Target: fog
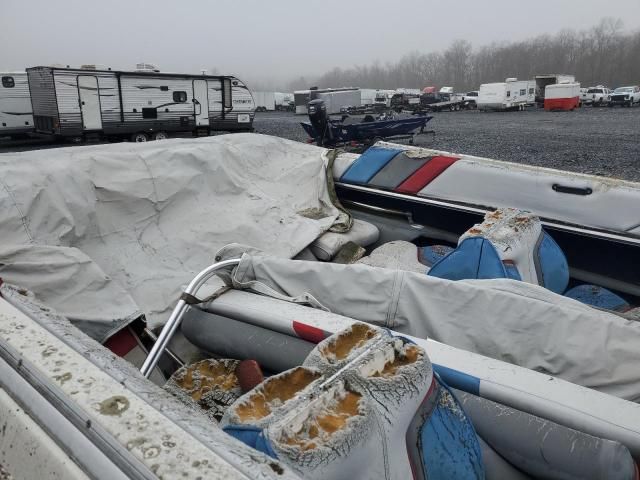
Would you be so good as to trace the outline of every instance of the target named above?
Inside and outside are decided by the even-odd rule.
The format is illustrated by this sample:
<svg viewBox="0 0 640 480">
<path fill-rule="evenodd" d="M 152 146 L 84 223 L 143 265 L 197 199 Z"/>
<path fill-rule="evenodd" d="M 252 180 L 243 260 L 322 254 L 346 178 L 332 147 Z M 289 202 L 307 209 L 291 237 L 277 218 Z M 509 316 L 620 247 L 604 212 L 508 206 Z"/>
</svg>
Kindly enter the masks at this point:
<svg viewBox="0 0 640 480">
<path fill-rule="evenodd" d="M 383 64 L 393 62 L 411 51 L 424 53 L 445 49 L 456 39 L 467 40 L 475 47 L 495 42 L 510 42 L 567 29 L 579 30 L 592 26 L 605 16 L 623 19 L 626 31 L 640 29 L 640 0 L 613 0 L 607 3 L 579 0 L 540 0 L 526 3 L 501 0 L 442 2 L 415 0 L 388 2 L 377 0 L 346 1 L 330 0 L 301 2 L 292 0 L 263 1 L 193 0 L 188 2 L 119 0 L 97 3 L 81 0 L 63 0 L 55 2 L 39 0 L 0 0 L 0 70 L 21 70 L 29 66 L 56 63 L 67 65 L 100 64 L 119 69 L 132 69 L 137 62 L 155 63 L 162 71 L 198 73 L 203 69 L 219 73 L 235 74 L 248 81 L 275 88 L 301 76 L 313 78 L 335 67 L 346 68 L 378 61 Z"/>
</svg>

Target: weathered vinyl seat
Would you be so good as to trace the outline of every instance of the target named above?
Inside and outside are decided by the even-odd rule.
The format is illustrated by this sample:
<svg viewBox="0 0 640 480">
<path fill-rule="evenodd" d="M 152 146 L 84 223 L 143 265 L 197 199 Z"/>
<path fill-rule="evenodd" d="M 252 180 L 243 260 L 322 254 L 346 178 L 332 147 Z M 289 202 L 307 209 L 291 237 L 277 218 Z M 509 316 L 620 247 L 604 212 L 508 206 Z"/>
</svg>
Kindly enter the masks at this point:
<svg viewBox="0 0 640 480">
<path fill-rule="evenodd" d="M 462 235 L 456 248 L 443 245 L 434 245 L 418 247 L 409 242 L 399 241 L 385 243 L 358 262 L 374 266 L 426 273 L 431 276 L 452 280 L 477 279 L 512 279 L 540 285 L 556 293 L 595 307 L 616 311 L 626 311 L 631 307 L 623 298 L 605 288 L 588 284 L 575 286 L 568 290 L 569 280 L 569 268 L 565 255 L 550 235 L 543 230 L 539 219 L 529 213 L 514 209 L 499 209 L 486 215 L 483 222 L 474 226 Z"/>
<path fill-rule="evenodd" d="M 473 227 L 462 236 L 456 249 L 437 259 L 430 269 L 428 275 L 451 280 L 507 278 L 526 281 L 543 286 L 552 291 L 595 307 L 616 311 L 625 311 L 631 306 L 621 297 L 603 287 L 587 284 L 579 285 L 567 290 L 569 279 L 569 269 L 565 255 L 552 237 L 541 228 L 539 219 L 525 212 L 511 209 L 500 209 L 486 215 L 484 222 Z M 435 258 L 433 246 L 427 251 Z"/>
</svg>

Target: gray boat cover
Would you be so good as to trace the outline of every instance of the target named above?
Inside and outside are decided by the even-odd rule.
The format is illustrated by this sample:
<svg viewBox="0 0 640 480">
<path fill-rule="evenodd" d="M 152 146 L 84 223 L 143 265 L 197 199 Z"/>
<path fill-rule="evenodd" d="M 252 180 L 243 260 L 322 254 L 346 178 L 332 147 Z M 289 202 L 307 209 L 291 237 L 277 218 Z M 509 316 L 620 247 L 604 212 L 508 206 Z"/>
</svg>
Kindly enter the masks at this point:
<svg viewBox="0 0 640 480">
<path fill-rule="evenodd" d="M 306 304 L 358 320 L 368 322 L 421 338 L 431 338 L 449 345 L 552 375 L 568 381 L 633 401 L 640 401 L 640 323 L 598 310 L 535 285 L 509 279 L 451 281 L 413 272 L 357 264 L 349 265 L 291 260 L 245 253 L 240 264 L 223 279 L 234 288 L 247 289 L 277 298 Z M 220 251 L 223 259 L 230 253 L 235 256 L 240 249 L 236 246 Z"/>
<path fill-rule="evenodd" d="M 325 231 L 347 231 L 351 225 L 350 216 L 335 206 L 331 175 L 327 176 L 328 150 L 274 137 L 252 134 L 235 134 L 197 139 L 181 139 L 135 144 L 128 143 L 42 150 L 0 155 L 0 275 L 6 281 L 33 291 L 37 298 L 77 323 L 87 334 L 100 341 L 143 311 L 152 328 L 166 321 L 184 285 L 213 261 L 215 252 L 224 245 L 239 240 L 276 256 L 292 258 Z"/>
</svg>

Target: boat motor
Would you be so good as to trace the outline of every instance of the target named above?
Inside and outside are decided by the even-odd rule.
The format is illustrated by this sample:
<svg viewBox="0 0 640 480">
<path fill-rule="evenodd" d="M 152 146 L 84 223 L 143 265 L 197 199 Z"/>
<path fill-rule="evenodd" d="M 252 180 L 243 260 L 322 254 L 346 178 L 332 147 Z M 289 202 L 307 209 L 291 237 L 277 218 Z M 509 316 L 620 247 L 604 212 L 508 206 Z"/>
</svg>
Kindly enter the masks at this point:
<svg viewBox="0 0 640 480">
<path fill-rule="evenodd" d="M 310 122 L 316 134 L 315 137 L 316 144 L 319 146 L 330 146 L 333 142 L 333 136 L 331 130 L 330 120 L 326 108 L 325 102 L 320 99 L 313 99 L 307 105 L 307 109 Z"/>
</svg>

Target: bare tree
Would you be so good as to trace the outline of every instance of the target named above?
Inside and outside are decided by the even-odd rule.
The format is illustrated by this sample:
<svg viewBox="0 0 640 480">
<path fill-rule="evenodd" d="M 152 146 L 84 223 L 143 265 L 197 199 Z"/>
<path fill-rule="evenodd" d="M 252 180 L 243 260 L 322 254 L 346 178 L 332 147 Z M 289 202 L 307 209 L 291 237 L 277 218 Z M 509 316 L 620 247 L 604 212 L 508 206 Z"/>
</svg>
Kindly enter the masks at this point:
<svg viewBox="0 0 640 480">
<path fill-rule="evenodd" d="M 443 86 L 453 86 L 459 91 L 475 88 L 482 83 L 500 81 L 508 77 L 529 78 L 541 73 L 571 73 L 585 85 L 607 84 L 611 86 L 640 83 L 640 31 L 624 33 L 621 19 L 604 18 L 597 25 L 585 31 L 563 30 L 555 35 L 543 35 L 517 42 L 493 43 L 474 50 L 467 40 L 455 40 L 445 51 L 424 53 L 413 51 L 396 61 L 382 65 L 377 61 L 370 65 L 361 65 L 346 69 L 334 68 L 317 79 L 314 83 L 321 87 L 340 86 L 359 86 L 365 88 L 394 88 L 398 87 L 419 88 L 430 85 Z"/>
</svg>

